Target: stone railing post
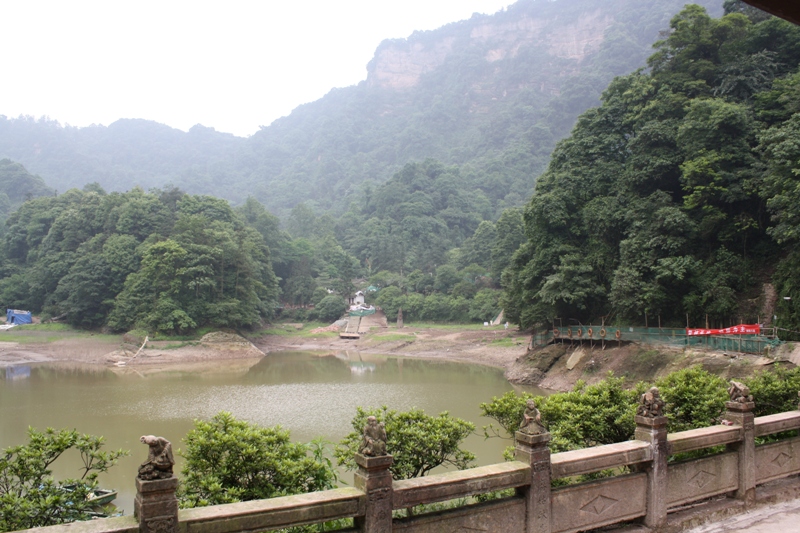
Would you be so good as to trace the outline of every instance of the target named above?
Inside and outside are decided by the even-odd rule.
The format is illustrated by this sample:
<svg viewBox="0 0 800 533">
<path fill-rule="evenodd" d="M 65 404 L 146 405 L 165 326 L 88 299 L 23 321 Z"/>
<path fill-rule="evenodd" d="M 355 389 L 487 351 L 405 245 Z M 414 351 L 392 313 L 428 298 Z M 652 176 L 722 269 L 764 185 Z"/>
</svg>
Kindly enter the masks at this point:
<svg viewBox="0 0 800 533">
<path fill-rule="evenodd" d="M 751 401 L 727 401 L 725 419 L 737 426 L 741 426 L 742 430 L 741 434 L 742 440 L 738 443 L 729 445 L 729 449 L 738 452 L 738 472 L 739 484 L 736 493 L 736 497 L 747 502 L 755 501 L 756 474 L 755 453 L 755 437 L 754 414 L 755 403 Z"/>
<path fill-rule="evenodd" d="M 142 480 L 137 477 L 136 482 L 137 492 L 134 503 L 134 515 L 138 520 L 140 533 L 178 533 L 178 501 L 176 497 L 176 491 L 178 484 L 177 478 L 173 477 L 165 479 L 151 480 Z"/>
<path fill-rule="evenodd" d="M 526 533 L 551 533 L 551 469 L 549 444 L 550 434 L 546 432 L 539 434 L 529 434 L 517 431 L 515 435 L 515 459 L 531 466 L 531 484 L 527 487 L 520 490 L 526 501 L 526 520 L 527 526 Z"/>
<path fill-rule="evenodd" d="M 393 462 L 393 457 L 389 455 L 371 457 L 360 454 L 355 454 L 355 460 L 359 468 L 354 476 L 354 483 L 356 488 L 366 493 L 367 497 L 365 516 L 356 518 L 355 523 L 357 530 L 363 533 L 392 533 L 392 517 L 393 499 L 392 476 L 389 469 Z"/>
<path fill-rule="evenodd" d="M 667 493 L 668 489 L 667 464 L 669 454 L 667 436 L 667 426 L 668 420 L 666 416 L 648 416 L 636 415 L 635 420 L 636 424 L 635 439 L 649 443 L 651 447 L 652 461 L 644 465 L 642 469 L 647 475 L 646 514 L 644 518 L 644 523 L 647 527 L 656 528 L 663 526 L 666 522 L 667 516 Z"/>
</svg>

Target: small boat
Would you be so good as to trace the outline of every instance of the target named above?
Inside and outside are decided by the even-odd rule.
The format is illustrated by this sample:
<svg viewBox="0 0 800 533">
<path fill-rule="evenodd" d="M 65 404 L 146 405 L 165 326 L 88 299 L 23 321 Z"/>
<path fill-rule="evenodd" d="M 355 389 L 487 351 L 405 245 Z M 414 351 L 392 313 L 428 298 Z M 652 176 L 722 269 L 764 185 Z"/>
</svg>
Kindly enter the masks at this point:
<svg viewBox="0 0 800 533">
<path fill-rule="evenodd" d="M 88 493 L 86 497 L 88 503 L 93 507 L 98 507 L 106 505 L 112 502 L 117 496 L 118 492 L 114 490 L 96 488 Z M 77 484 L 67 484 L 60 487 L 67 492 L 72 492 L 77 488 Z"/>
<path fill-rule="evenodd" d="M 106 489 L 95 489 L 87 495 L 87 501 L 93 506 L 103 506 L 108 504 L 112 502 L 117 496 L 117 491 Z"/>
</svg>

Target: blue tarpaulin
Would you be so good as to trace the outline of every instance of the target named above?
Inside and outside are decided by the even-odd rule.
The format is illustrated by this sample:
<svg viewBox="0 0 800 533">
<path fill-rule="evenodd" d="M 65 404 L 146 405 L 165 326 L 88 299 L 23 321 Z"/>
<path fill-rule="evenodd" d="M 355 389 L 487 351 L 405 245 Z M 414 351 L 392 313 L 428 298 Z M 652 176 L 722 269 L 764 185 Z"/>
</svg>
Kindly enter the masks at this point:
<svg viewBox="0 0 800 533">
<path fill-rule="evenodd" d="M 11 309 L 7 309 L 7 324 L 32 324 L 32 316 L 30 311 Z"/>
</svg>

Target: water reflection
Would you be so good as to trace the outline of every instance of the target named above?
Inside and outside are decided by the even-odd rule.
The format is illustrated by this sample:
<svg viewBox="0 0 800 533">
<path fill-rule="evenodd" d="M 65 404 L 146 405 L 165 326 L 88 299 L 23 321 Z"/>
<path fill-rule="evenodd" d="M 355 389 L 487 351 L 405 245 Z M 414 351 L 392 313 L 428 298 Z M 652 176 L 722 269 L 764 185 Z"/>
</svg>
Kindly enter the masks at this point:
<svg viewBox="0 0 800 533">
<path fill-rule="evenodd" d="M 320 435 L 335 443 L 351 430 L 350 423 L 357 407 L 378 407 L 383 405 L 400 410 L 418 407 L 433 415 L 445 411 L 473 422 L 479 428 L 489 421 L 480 417 L 479 404 L 512 389 L 498 369 L 475 365 L 362 354 L 353 351 L 320 353 L 302 352 L 278 352 L 259 359 L 165 366 L 109 367 L 68 364 L 46 364 L 0 369 L 4 379 L 0 380 L 0 448 L 24 442 L 27 427 L 77 428 L 80 432 L 105 435 L 108 449 L 124 448 L 133 452 L 100 483 L 120 491 L 117 503 L 129 513 L 133 507 L 133 476 L 147 452 L 138 441 L 140 434 L 155 434 L 170 439 L 177 449 L 196 418 L 208 419 L 224 409 L 237 417 L 263 425 L 280 425 L 290 430 L 294 441 L 308 441 Z M 479 464 L 498 462 L 507 443 L 497 440 L 485 441 L 481 435 L 470 436 L 465 446 L 477 455 Z M 69 460 L 61 464 L 56 476 L 75 476 L 75 462 L 68 467 Z"/>
<path fill-rule="evenodd" d="M 30 377 L 30 366 L 26 365 L 22 366 L 12 366 L 7 368 L 5 374 L 5 380 L 12 381 L 22 379 L 26 379 Z"/>
</svg>

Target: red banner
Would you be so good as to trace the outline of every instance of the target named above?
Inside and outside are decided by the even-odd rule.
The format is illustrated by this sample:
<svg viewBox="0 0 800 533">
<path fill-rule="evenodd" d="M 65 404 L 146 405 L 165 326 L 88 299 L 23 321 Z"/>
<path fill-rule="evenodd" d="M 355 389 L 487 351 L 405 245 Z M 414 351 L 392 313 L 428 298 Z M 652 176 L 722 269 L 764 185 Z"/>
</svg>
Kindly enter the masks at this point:
<svg viewBox="0 0 800 533">
<path fill-rule="evenodd" d="M 760 334 L 760 325 L 757 324 L 753 325 L 741 324 L 739 325 L 722 329 L 686 329 L 687 336 L 697 336 L 720 335 L 756 335 Z"/>
</svg>

